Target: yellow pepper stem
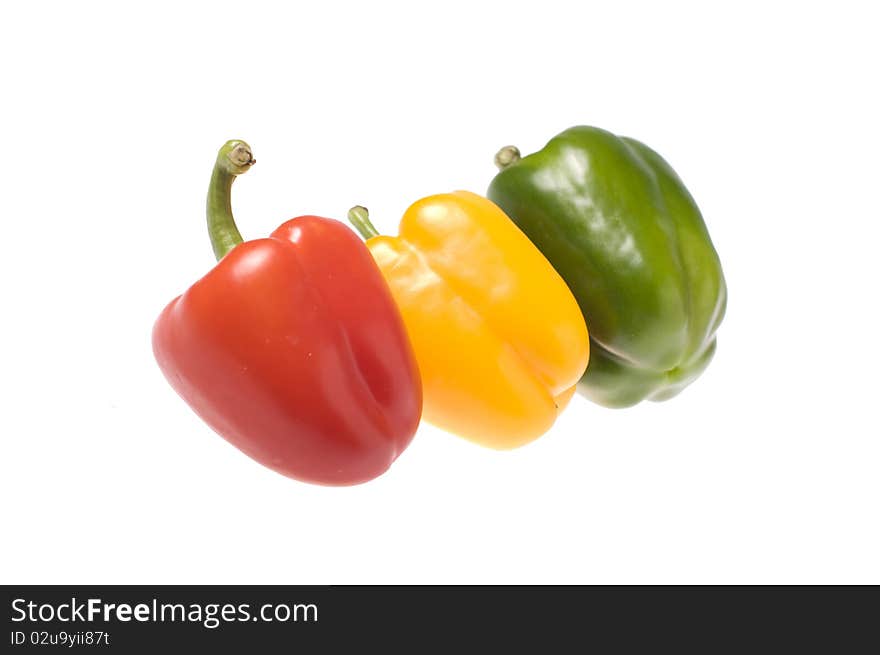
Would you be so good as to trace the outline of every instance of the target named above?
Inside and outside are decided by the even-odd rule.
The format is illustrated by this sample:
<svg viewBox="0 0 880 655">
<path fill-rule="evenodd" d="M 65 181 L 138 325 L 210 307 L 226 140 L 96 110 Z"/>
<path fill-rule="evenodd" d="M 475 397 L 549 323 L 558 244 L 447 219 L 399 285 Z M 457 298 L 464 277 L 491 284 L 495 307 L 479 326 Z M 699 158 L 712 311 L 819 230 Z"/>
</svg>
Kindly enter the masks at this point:
<svg viewBox="0 0 880 655">
<path fill-rule="evenodd" d="M 347 217 L 349 221 L 358 231 L 365 240 L 378 236 L 379 234 L 375 227 L 369 219 L 369 212 L 367 208 L 359 205 L 351 208 L 348 212 Z"/>
</svg>

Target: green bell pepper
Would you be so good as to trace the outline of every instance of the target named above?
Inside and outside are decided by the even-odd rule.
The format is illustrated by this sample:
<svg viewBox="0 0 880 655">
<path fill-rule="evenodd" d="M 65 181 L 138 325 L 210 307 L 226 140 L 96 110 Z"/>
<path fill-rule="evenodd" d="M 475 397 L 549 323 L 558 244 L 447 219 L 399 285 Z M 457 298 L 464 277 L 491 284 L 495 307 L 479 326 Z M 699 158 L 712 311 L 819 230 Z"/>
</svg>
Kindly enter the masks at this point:
<svg viewBox="0 0 880 655">
<path fill-rule="evenodd" d="M 717 329 L 725 313 L 727 293 L 720 262 L 697 205 L 675 172 L 658 154 L 641 143 L 594 127 L 574 127 L 556 136 L 540 151 L 520 159 L 518 151 L 510 146 L 499 151 L 495 161 L 501 170 L 489 186 L 488 197 L 501 207 L 543 253 L 569 285 L 585 317 L 591 338 L 590 363 L 577 389 L 596 403 L 611 407 L 631 406 L 645 399 L 664 400 L 675 395 L 701 374 L 715 354 Z"/>
</svg>

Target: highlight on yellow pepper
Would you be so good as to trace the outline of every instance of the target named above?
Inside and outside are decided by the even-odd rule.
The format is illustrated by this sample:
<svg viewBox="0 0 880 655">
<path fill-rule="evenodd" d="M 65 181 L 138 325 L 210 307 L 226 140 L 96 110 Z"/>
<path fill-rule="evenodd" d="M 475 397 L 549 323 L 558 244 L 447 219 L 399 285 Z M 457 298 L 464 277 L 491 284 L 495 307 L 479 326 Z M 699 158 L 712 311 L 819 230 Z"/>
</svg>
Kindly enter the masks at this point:
<svg viewBox="0 0 880 655">
<path fill-rule="evenodd" d="M 574 296 L 549 262 L 499 207 L 484 197 L 464 191 L 429 196 L 416 202 L 404 213 L 397 237 L 378 235 L 364 207 L 353 207 L 348 218 L 360 232 L 389 285 L 403 317 L 416 355 L 423 383 L 423 418 L 436 426 L 488 447 L 505 450 L 526 444 L 547 432 L 569 401 L 589 361 L 589 339 L 585 321 Z"/>
</svg>

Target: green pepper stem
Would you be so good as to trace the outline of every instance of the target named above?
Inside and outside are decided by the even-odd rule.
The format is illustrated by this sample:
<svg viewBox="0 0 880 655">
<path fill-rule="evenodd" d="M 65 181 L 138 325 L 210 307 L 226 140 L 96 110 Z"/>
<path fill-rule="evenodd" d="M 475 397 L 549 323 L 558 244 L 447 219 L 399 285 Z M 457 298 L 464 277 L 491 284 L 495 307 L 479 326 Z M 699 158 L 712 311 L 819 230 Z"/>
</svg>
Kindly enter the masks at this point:
<svg viewBox="0 0 880 655">
<path fill-rule="evenodd" d="M 358 205 L 349 210 L 347 216 L 349 221 L 358 231 L 365 240 L 378 236 L 380 234 L 370 220 L 368 208 Z"/>
<path fill-rule="evenodd" d="M 250 146 L 246 142 L 239 140 L 229 140 L 219 150 L 211 178 L 207 199 L 207 223 L 209 235 L 215 256 L 219 261 L 243 240 L 234 220 L 231 204 L 231 186 L 236 177 L 245 172 L 255 163 Z"/>
<path fill-rule="evenodd" d="M 519 150 L 516 146 L 505 146 L 498 151 L 495 156 L 494 161 L 499 170 L 503 170 L 521 160 L 521 154 Z"/>
</svg>

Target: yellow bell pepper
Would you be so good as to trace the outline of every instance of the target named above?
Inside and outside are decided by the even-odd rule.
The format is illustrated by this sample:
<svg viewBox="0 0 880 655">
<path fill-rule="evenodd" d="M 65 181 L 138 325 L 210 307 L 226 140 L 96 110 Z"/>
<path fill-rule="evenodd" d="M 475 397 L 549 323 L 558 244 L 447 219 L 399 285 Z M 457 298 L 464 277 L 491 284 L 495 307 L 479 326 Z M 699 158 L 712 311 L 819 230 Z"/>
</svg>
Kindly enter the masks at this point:
<svg viewBox="0 0 880 655">
<path fill-rule="evenodd" d="M 584 318 L 569 288 L 538 249 L 493 202 L 467 191 L 429 196 L 411 205 L 402 218 L 398 237 L 379 236 L 362 207 L 353 207 L 348 216 L 364 237 L 399 306 L 415 352 L 423 383 L 423 418 L 441 428 L 488 447 L 503 449 L 519 447 L 546 433 L 570 399 L 589 361 L 589 340 Z"/>
</svg>

